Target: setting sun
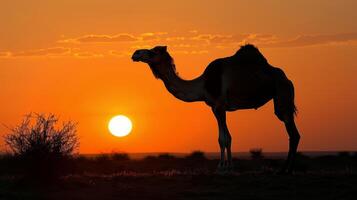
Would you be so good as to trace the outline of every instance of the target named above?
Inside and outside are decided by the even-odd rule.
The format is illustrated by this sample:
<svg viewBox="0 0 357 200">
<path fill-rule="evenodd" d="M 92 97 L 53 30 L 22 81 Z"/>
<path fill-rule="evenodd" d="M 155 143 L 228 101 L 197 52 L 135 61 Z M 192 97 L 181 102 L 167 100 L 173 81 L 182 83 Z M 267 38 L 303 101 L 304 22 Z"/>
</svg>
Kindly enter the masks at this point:
<svg viewBox="0 0 357 200">
<path fill-rule="evenodd" d="M 132 128 L 132 124 L 131 120 L 127 117 L 123 115 L 119 115 L 114 117 L 109 121 L 108 128 L 112 135 L 119 137 L 123 137 L 127 135 L 131 132 Z"/>
</svg>

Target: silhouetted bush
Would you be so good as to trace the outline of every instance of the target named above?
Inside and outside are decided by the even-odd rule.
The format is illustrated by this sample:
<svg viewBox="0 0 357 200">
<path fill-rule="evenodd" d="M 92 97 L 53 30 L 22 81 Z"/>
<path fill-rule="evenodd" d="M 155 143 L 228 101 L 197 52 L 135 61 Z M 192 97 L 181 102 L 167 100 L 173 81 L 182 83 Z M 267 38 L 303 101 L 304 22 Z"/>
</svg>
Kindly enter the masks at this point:
<svg viewBox="0 0 357 200">
<path fill-rule="evenodd" d="M 192 153 L 187 156 L 186 155 L 186 159 L 193 160 L 205 160 L 207 159 L 204 153 L 205 152 L 199 151 L 193 151 Z"/>
<path fill-rule="evenodd" d="M 306 160 L 311 159 L 308 155 L 304 154 L 301 152 L 297 152 L 295 156 L 296 156 L 296 158 L 302 159 Z"/>
<path fill-rule="evenodd" d="M 338 152 L 337 157 L 338 155 L 339 162 L 343 163 L 344 167 L 348 170 L 352 167 L 353 163 L 353 159 L 352 159 L 353 157 L 351 152 L 345 151 L 340 151 L 342 152 Z"/>
<path fill-rule="evenodd" d="M 128 154 L 126 153 L 112 153 L 111 156 L 113 160 L 121 161 L 125 161 L 130 160 L 130 158 Z"/>
<path fill-rule="evenodd" d="M 338 154 L 338 157 L 343 158 L 349 158 L 351 156 L 350 152 L 346 151 L 340 151 L 342 152 L 338 152 L 337 156 Z"/>
<path fill-rule="evenodd" d="M 156 156 L 148 155 L 150 156 L 145 156 L 143 159 L 143 160 L 148 161 L 152 161 L 157 159 L 157 157 Z"/>
<path fill-rule="evenodd" d="M 103 153 L 95 155 L 94 160 L 99 162 L 116 161 L 125 161 L 130 160 L 130 158 L 128 154 L 124 153 Z"/>
<path fill-rule="evenodd" d="M 101 154 L 96 155 L 94 158 L 95 161 L 102 162 L 106 162 L 110 160 L 111 160 L 111 158 L 109 154 L 105 153 L 101 153 Z"/>
<path fill-rule="evenodd" d="M 353 152 L 352 157 L 354 160 L 357 160 L 357 152 Z"/>
<path fill-rule="evenodd" d="M 263 154 L 263 150 L 260 148 L 256 148 L 254 149 L 250 149 L 250 152 L 249 150 L 251 157 L 251 158 L 256 160 L 258 159 L 262 159 L 264 158 Z"/>
<path fill-rule="evenodd" d="M 166 159 L 164 160 L 171 159 L 175 159 L 176 157 L 168 153 L 163 153 L 158 155 L 158 159 Z"/>
<path fill-rule="evenodd" d="M 62 171 L 66 169 L 66 162 L 76 151 L 79 145 L 79 144 L 76 134 L 76 123 L 70 121 L 64 122 L 60 125 L 58 123 L 58 118 L 52 114 L 44 115 L 46 114 L 27 114 L 20 124 L 10 129 L 10 133 L 5 136 L 5 143 L 10 149 L 14 157 L 19 160 L 26 175 L 34 176 L 37 178 L 51 178 L 57 175 Z"/>
</svg>

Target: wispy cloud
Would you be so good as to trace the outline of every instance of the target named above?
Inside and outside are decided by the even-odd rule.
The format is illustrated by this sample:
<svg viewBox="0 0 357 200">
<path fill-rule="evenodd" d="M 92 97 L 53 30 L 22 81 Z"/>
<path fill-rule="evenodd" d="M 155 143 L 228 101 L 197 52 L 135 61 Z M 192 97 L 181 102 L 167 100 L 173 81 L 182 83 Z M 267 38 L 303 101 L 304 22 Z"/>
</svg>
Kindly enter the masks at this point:
<svg viewBox="0 0 357 200">
<path fill-rule="evenodd" d="M 109 52 L 108 50 L 108 55 L 116 57 L 122 57 L 131 55 L 131 52 L 123 51 L 114 50 L 110 50 Z"/>
<path fill-rule="evenodd" d="M 0 57 L 3 58 L 8 58 L 29 57 L 73 57 L 82 58 L 99 57 L 103 57 L 103 55 L 99 53 L 95 53 L 87 51 L 82 51 L 78 48 L 57 47 L 52 47 L 50 48 L 38 49 L 34 49 L 25 51 L 5 52 L 0 52 Z"/>
<path fill-rule="evenodd" d="M 139 38 L 129 34 L 121 34 L 110 36 L 112 35 L 97 35 L 91 34 L 93 35 L 87 35 L 76 38 L 71 39 L 67 39 L 56 41 L 59 43 L 102 43 L 121 42 L 131 42 L 139 40 Z"/>
<path fill-rule="evenodd" d="M 356 42 L 357 40 L 357 33 L 341 33 L 337 34 L 330 34 L 310 35 L 300 35 L 293 39 L 284 41 L 276 41 L 269 44 L 268 47 L 294 47 L 313 46 L 317 45 L 336 44 L 334 45 L 341 44 L 345 44 L 351 42 Z"/>
<path fill-rule="evenodd" d="M 234 34 L 230 35 L 220 34 L 201 34 L 188 38 L 188 40 L 194 41 L 205 42 L 209 44 L 222 47 L 226 45 L 239 45 L 247 43 L 261 44 L 262 43 L 270 43 L 274 42 L 278 39 L 275 35 L 269 34 L 258 34 L 254 33 L 256 34 Z"/>
<path fill-rule="evenodd" d="M 170 52 L 174 55 L 177 54 L 206 54 L 209 52 L 206 50 L 191 50 L 193 51 L 186 50 L 188 51 L 184 50 L 176 50 L 178 51 L 174 51 Z"/>
<path fill-rule="evenodd" d="M 340 33 L 336 34 L 330 34 L 308 35 L 301 35 L 291 39 L 282 39 L 275 35 L 269 34 L 236 34 L 232 35 L 206 34 L 200 34 L 189 39 L 196 41 L 206 42 L 221 48 L 226 46 L 233 45 L 239 45 L 247 43 L 251 43 L 259 46 L 270 47 L 272 48 L 277 47 L 283 47 L 287 48 L 292 47 L 298 47 L 311 46 L 332 44 L 335 45 L 346 44 L 354 42 L 357 42 L 357 33 Z"/>
<path fill-rule="evenodd" d="M 114 35 L 99 35 L 93 34 L 80 36 L 76 38 L 70 38 L 57 41 L 59 43 L 66 43 L 61 45 L 66 47 L 54 47 L 13 52 L 7 51 L 0 52 L 0 58 L 29 57 L 48 57 L 71 56 L 77 58 L 96 58 L 109 56 L 118 57 L 123 57 L 128 56 L 133 52 L 128 52 L 128 49 L 134 50 L 135 49 L 150 48 L 156 45 L 166 45 L 170 47 L 170 52 L 177 54 L 205 54 L 214 49 L 233 48 L 237 48 L 241 45 L 248 43 L 252 43 L 259 47 L 274 48 L 288 48 L 312 46 L 323 45 L 337 45 L 352 44 L 357 45 L 357 32 L 347 33 L 328 34 L 306 35 L 295 36 L 290 39 L 283 39 L 276 35 L 270 34 L 253 33 L 225 34 L 199 33 L 201 32 L 195 30 L 187 32 L 179 33 L 175 31 L 171 33 L 165 32 L 150 32 L 135 34 L 122 33 Z M 104 45 L 99 48 L 93 46 L 81 45 L 89 43 L 104 43 L 109 45 Z M 112 45 L 118 42 L 125 42 L 117 47 Z"/>
<path fill-rule="evenodd" d="M 250 35 L 248 34 L 238 34 L 232 35 L 214 34 L 199 34 L 199 35 L 189 38 L 190 40 L 203 41 L 211 43 L 235 43 L 240 42 L 244 39 Z"/>
<path fill-rule="evenodd" d="M 39 49 L 35 49 L 23 51 L 10 52 L 12 51 L 4 52 L 0 52 L 0 57 L 26 57 L 45 56 L 61 56 L 70 54 L 71 50 L 70 48 L 60 47 L 53 47 L 49 48 Z"/>
<path fill-rule="evenodd" d="M 95 53 L 87 51 L 82 51 L 84 52 L 76 52 L 71 55 L 77 58 L 96 58 L 105 56 L 103 54 Z"/>
<path fill-rule="evenodd" d="M 282 39 L 275 35 L 271 34 L 250 33 L 232 34 L 222 34 L 200 33 L 197 31 L 191 31 L 186 33 L 182 33 L 152 32 L 144 33 L 136 35 L 125 33 L 114 35 L 97 35 L 93 34 L 89 35 L 85 35 L 77 38 L 72 38 L 57 41 L 61 43 L 103 43 L 126 42 L 133 42 L 134 44 L 143 43 L 154 42 L 161 42 L 170 45 L 174 45 L 183 47 L 184 45 L 187 47 L 195 45 L 207 46 L 208 43 L 216 46 L 233 45 L 237 45 L 247 43 L 251 43 L 268 47 L 294 47 L 318 45 L 331 44 L 339 44 L 357 40 L 357 33 L 349 33 L 310 35 L 301 35 L 291 39 Z"/>
<path fill-rule="evenodd" d="M 0 58 L 6 58 L 10 56 L 12 54 L 9 52 L 0 52 Z"/>
<path fill-rule="evenodd" d="M 81 36 L 77 38 L 70 38 L 57 41 L 59 43 L 105 43 L 126 42 L 147 41 L 160 39 L 161 36 L 167 34 L 166 32 L 157 32 L 153 33 L 149 32 L 147 33 L 143 33 L 137 36 L 127 33 L 122 33 L 114 35 L 103 35 L 93 34 Z"/>
<path fill-rule="evenodd" d="M 165 40 L 170 42 L 171 41 L 183 41 L 187 39 L 183 36 L 169 36 L 171 37 L 166 37 Z"/>
<path fill-rule="evenodd" d="M 139 38 L 141 39 L 139 40 L 146 41 L 155 41 L 155 40 L 157 41 L 163 39 L 165 36 L 166 38 L 167 32 L 155 32 L 157 33 L 147 32 L 149 33 L 145 33 L 141 34 Z"/>
</svg>

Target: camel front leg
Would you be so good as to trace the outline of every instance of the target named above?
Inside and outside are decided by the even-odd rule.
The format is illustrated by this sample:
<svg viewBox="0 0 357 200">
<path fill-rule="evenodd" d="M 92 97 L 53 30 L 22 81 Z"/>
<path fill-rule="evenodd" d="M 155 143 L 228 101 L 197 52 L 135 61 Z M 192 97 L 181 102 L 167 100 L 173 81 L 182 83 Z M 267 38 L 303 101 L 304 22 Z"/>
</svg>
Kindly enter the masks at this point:
<svg viewBox="0 0 357 200">
<path fill-rule="evenodd" d="M 220 161 L 218 165 L 218 170 L 224 169 L 225 167 L 225 137 L 223 131 L 220 130 L 219 133 L 219 138 L 218 138 L 220 149 Z"/>
<path fill-rule="evenodd" d="M 214 109 L 212 109 L 217 121 L 219 132 L 218 141 L 220 148 L 220 161 L 218 165 L 218 169 L 217 170 L 221 171 L 225 166 L 225 147 L 226 141 L 224 131 L 224 129 L 222 125 L 223 120 L 225 120 L 224 115 L 225 117 L 225 112 L 224 110 L 216 109 L 212 108 Z"/>
<path fill-rule="evenodd" d="M 219 135 L 218 140 L 220 148 L 221 154 L 220 161 L 218 167 L 219 170 L 224 169 L 231 169 L 232 165 L 231 146 L 231 136 L 229 133 L 226 123 L 226 114 L 224 110 L 222 109 L 213 109 L 213 111 L 217 120 L 219 131 Z M 227 164 L 225 161 L 225 151 L 227 148 Z"/>
<path fill-rule="evenodd" d="M 231 151 L 231 141 L 232 139 L 227 127 L 226 125 L 226 132 L 225 130 L 226 136 L 226 141 L 227 157 L 227 164 L 228 170 L 232 170 L 233 168 L 232 156 Z"/>
</svg>

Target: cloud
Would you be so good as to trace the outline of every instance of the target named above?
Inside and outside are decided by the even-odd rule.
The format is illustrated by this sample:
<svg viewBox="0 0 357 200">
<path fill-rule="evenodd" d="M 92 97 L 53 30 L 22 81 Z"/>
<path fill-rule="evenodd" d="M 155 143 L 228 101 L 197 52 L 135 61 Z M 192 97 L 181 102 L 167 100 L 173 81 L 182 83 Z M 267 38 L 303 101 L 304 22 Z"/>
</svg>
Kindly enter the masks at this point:
<svg viewBox="0 0 357 200">
<path fill-rule="evenodd" d="M 213 36 L 210 40 L 211 43 L 216 43 L 214 44 L 220 43 L 218 44 L 227 43 L 239 43 L 243 41 L 248 37 L 249 37 L 249 34 L 236 34 L 234 35 L 217 35 Z"/>
<path fill-rule="evenodd" d="M 185 48 L 198 47 L 191 44 L 181 43 L 179 44 L 174 44 L 173 47 L 184 48 Z"/>
<path fill-rule="evenodd" d="M 225 34 L 216 34 L 206 33 L 204 34 L 200 33 L 196 30 L 192 30 L 192 31 L 180 33 L 176 32 L 175 31 L 171 33 L 165 32 L 148 32 L 135 35 L 126 33 L 123 33 L 115 35 L 98 35 L 94 34 L 86 35 L 75 38 L 64 39 L 56 42 L 63 43 L 70 43 L 74 44 L 89 43 L 104 43 L 127 42 L 131 42 L 138 45 L 154 45 L 158 44 L 158 42 L 167 44 L 168 45 L 175 45 L 177 46 L 183 43 L 188 47 L 191 46 L 206 46 L 210 44 L 216 44 L 214 45 L 225 44 L 241 44 L 250 41 L 256 42 L 265 41 L 273 38 L 275 36 L 268 34 L 235 34 L 231 35 Z"/>
<path fill-rule="evenodd" d="M 147 34 L 142 34 L 141 39 L 145 41 L 156 40 L 160 39 L 159 38 L 158 36 L 152 33 L 145 33 Z"/>
<path fill-rule="evenodd" d="M 94 34 L 82 36 L 77 38 L 71 39 L 67 39 L 56 41 L 59 43 L 102 43 L 121 42 L 131 42 L 139 40 L 141 38 L 138 38 L 130 34 L 129 34 L 123 33 L 125 34 L 112 35 L 114 36 L 108 35 L 94 35 Z"/>
<path fill-rule="evenodd" d="M 82 51 L 78 48 L 55 47 L 54 47 L 49 48 L 39 49 L 34 49 L 25 51 L 9 52 L 0 52 L 0 58 L 7 58 L 28 57 L 61 57 L 65 56 L 70 57 L 72 56 L 78 58 L 100 57 L 103 57 L 103 55 L 99 53 L 94 53 L 87 51 Z"/>
<path fill-rule="evenodd" d="M 5 58 L 10 57 L 11 53 L 9 52 L 0 52 L 0 58 Z"/>
<path fill-rule="evenodd" d="M 94 58 L 103 57 L 103 54 L 96 53 L 85 51 L 83 52 L 79 52 L 73 53 L 73 56 L 77 58 Z"/>
<path fill-rule="evenodd" d="M 131 53 L 126 51 L 120 51 L 114 50 L 110 50 L 108 53 L 108 55 L 116 57 L 122 57 L 126 56 L 131 55 Z"/>
<path fill-rule="evenodd" d="M 9 52 L 8 55 L 10 57 L 20 57 L 37 56 L 60 56 L 68 54 L 72 51 L 71 50 L 70 48 L 60 47 L 51 47 L 53 48 L 37 49 L 24 51 L 14 52 Z"/>
<path fill-rule="evenodd" d="M 208 43 L 217 45 L 218 44 L 239 44 L 251 42 L 257 42 L 257 43 L 261 42 L 265 40 L 269 40 L 275 38 L 275 36 L 270 34 L 235 34 L 231 35 L 217 34 L 201 34 L 190 38 L 190 40 L 197 41 L 204 41 Z"/>
<path fill-rule="evenodd" d="M 313 46 L 317 45 L 338 44 L 344 44 L 352 42 L 357 42 L 357 33 L 341 33 L 337 34 L 330 34 L 310 35 L 301 35 L 293 39 L 284 41 L 276 41 L 271 43 L 266 46 L 270 47 L 294 47 Z"/>
<path fill-rule="evenodd" d="M 147 32 L 149 33 L 145 33 L 141 34 L 139 38 L 143 41 L 151 41 L 155 40 L 157 41 L 163 39 L 163 35 L 169 34 L 166 32 L 155 32 L 157 33 Z"/>
<path fill-rule="evenodd" d="M 206 54 L 209 52 L 206 50 L 197 50 L 189 51 L 181 50 L 178 50 L 170 52 L 174 55 L 177 54 L 197 54 L 195 55 L 200 54 Z"/>
<path fill-rule="evenodd" d="M 169 46 L 172 53 L 187 54 L 207 54 L 208 50 L 230 48 L 236 48 L 247 43 L 253 44 L 259 47 L 274 48 L 288 48 L 323 45 L 344 45 L 346 44 L 357 45 L 357 32 L 347 33 L 327 34 L 305 35 L 301 35 L 288 39 L 283 39 L 274 34 L 251 33 L 223 34 L 201 33 L 195 30 L 187 32 L 178 32 L 174 31 L 170 33 L 166 32 L 150 32 L 135 34 L 124 33 L 113 35 L 94 35 L 96 34 L 85 35 L 75 38 L 64 39 L 56 42 L 69 43 L 62 47 L 55 47 L 18 51 L 6 51 L 0 52 L 0 58 L 29 57 L 56 57 L 63 56 L 79 58 L 94 58 L 110 56 L 117 57 L 125 57 L 132 53 L 127 53 L 132 49 L 147 49 L 157 45 L 165 45 Z M 80 46 L 84 43 L 115 43 L 118 42 L 128 42 L 114 48 L 117 50 L 112 50 L 113 46 L 101 46 L 100 48 L 96 46 Z"/>
<path fill-rule="evenodd" d="M 101 35 L 93 34 L 81 36 L 77 38 L 70 38 L 57 41 L 59 43 L 106 43 L 125 42 L 129 42 L 146 41 L 159 40 L 163 37 L 162 36 L 167 34 L 167 32 L 146 32 L 148 33 L 143 33 L 137 36 L 135 36 L 131 34 L 126 33 L 122 33 L 115 35 Z"/>
<path fill-rule="evenodd" d="M 187 39 L 183 36 L 172 36 L 174 37 L 168 37 L 164 39 L 167 41 L 183 41 Z"/>
<path fill-rule="evenodd" d="M 301 35 L 296 37 L 292 39 L 284 40 L 275 35 L 269 34 L 259 34 L 255 33 L 253 34 L 236 34 L 232 35 L 216 34 L 200 34 L 196 36 L 190 38 L 190 40 L 195 41 L 199 41 L 208 43 L 215 46 L 219 48 L 223 48 L 232 45 L 242 45 L 247 43 L 251 43 L 258 46 L 269 47 L 273 48 L 276 47 L 298 47 L 319 45 L 323 45 L 332 44 L 336 45 L 357 42 L 357 33 L 346 33 L 330 34 L 308 35 Z"/>
<path fill-rule="evenodd" d="M 209 42 L 209 40 L 211 40 L 214 36 L 211 34 L 200 34 L 196 36 L 190 38 L 190 40 L 203 41 Z"/>
</svg>

